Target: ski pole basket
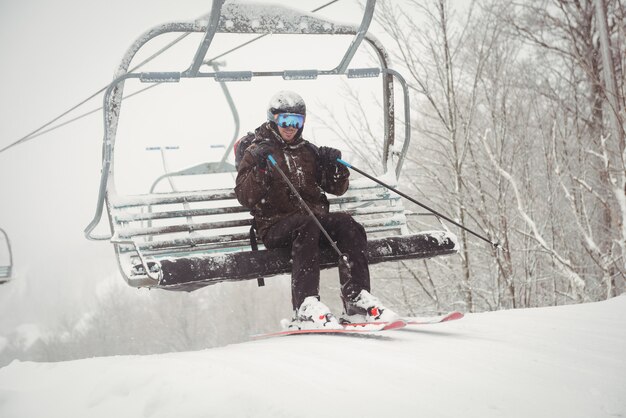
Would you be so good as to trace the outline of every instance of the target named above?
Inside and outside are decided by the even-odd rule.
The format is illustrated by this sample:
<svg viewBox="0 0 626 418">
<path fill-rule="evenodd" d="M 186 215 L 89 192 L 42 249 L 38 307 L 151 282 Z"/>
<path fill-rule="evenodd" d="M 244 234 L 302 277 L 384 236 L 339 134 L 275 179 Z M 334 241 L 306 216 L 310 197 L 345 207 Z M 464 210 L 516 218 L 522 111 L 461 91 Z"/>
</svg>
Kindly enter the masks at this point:
<svg viewBox="0 0 626 418">
<path fill-rule="evenodd" d="M 102 173 L 96 215 L 84 232 L 89 239 L 109 240 L 114 246 L 121 272 L 130 286 L 189 291 L 219 282 L 247 280 L 291 272 L 290 249 L 252 249 L 250 235 L 252 220 L 248 210 L 237 202 L 233 188 L 234 184 L 199 190 L 165 192 L 129 195 L 118 194 L 115 183 L 114 149 L 125 80 L 135 79 L 150 83 L 176 83 L 189 78 L 212 78 L 219 83 L 244 82 L 255 78 L 272 77 L 286 80 L 314 80 L 328 76 L 351 78 L 382 77 L 382 106 L 384 126 L 384 138 L 381 163 L 383 172 L 398 179 L 410 141 L 410 123 L 405 123 L 403 149 L 394 151 L 395 128 L 394 83 L 401 86 L 405 121 L 410 121 L 408 86 L 400 74 L 389 68 L 387 54 L 380 42 L 367 32 L 374 13 L 375 0 L 368 0 L 360 25 L 344 25 L 293 9 L 272 5 L 249 4 L 237 1 L 213 0 L 211 12 L 206 18 L 192 22 L 176 22 L 160 25 L 148 31 L 133 44 L 124 57 L 114 80 L 106 91 L 104 99 L 104 131 Z M 368 179 L 352 180 L 349 191 L 341 197 L 329 197 L 332 211 L 346 211 L 364 226 L 368 234 L 368 259 L 371 264 L 401 259 L 426 258 L 458 252 L 456 237 L 447 231 L 437 231 L 413 233 L 409 229 L 400 197 Z M 240 71 L 200 71 L 208 49 L 216 33 L 227 34 L 334 35 L 352 36 L 352 41 L 337 66 L 328 70 Z M 199 33 L 204 35 L 188 68 L 178 72 L 129 72 L 130 63 L 137 52 L 153 38 L 170 33 Z M 375 68 L 348 68 L 355 53 L 363 41 L 373 49 L 380 65 Z M 97 236 L 92 232 L 99 223 L 105 204 L 109 218 L 110 234 Z M 337 258 L 330 248 L 321 252 L 321 268 L 337 266 Z M 166 176 L 205 174 L 210 173 L 209 165 L 200 165 Z"/>
</svg>

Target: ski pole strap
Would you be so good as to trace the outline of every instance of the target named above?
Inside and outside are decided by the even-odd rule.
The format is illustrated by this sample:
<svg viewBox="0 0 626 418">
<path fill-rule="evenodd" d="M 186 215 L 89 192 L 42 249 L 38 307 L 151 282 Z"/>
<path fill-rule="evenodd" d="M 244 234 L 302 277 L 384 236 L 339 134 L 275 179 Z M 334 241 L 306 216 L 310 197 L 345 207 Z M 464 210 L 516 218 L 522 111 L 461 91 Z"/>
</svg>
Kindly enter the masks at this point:
<svg viewBox="0 0 626 418">
<path fill-rule="evenodd" d="M 268 159 L 271 163 L 276 169 L 279 173 L 292 192 L 297 198 L 302 207 L 303 207 L 310 216 L 327 239 L 332 247 L 337 253 L 341 257 L 345 256 L 339 249 L 336 244 L 314 214 L 298 192 L 286 175 L 278 165 L 272 154 L 268 155 Z"/>
<path fill-rule="evenodd" d="M 493 242 L 483 236 L 460 224 L 429 207 L 421 203 L 409 196 L 389 185 L 385 183 L 339 158 L 336 158 L 338 162 L 359 173 L 371 180 L 394 192 L 399 195 L 425 209 L 439 217 L 440 217 L 470 233 L 478 238 L 487 242 L 497 249 L 502 247 L 499 242 Z"/>
</svg>

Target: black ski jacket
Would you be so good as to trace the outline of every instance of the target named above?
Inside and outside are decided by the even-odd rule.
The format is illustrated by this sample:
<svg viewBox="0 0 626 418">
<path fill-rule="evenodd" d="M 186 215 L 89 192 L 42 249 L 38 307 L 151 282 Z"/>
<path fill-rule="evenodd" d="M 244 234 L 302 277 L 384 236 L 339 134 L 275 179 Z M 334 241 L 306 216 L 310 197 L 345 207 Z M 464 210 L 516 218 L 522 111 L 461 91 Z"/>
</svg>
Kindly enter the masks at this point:
<svg viewBox="0 0 626 418">
<path fill-rule="evenodd" d="M 325 193 L 340 195 L 345 194 L 349 184 L 349 171 L 345 166 L 338 164 L 321 164 L 318 148 L 314 145 L 300 137 L 290 144 L 283 141 L 279 134 L 274 130 L 268 121 L 255 130 L 255 139 L 245 152 L 238 168 L 235 191 L 238 201 L 250 210 L 255 219 L 258 233 L 262 240 L 267 228 L 282 218 L 295 214 L 308 214 L 282 177 L 269 161 L 267 170 L 258 169 L 256 158 L 250 153 L 261 141 L 270 144 L 272 156 L 314 214 L 319 215 L 329 212 L 329 204 Z"/>
</svg>

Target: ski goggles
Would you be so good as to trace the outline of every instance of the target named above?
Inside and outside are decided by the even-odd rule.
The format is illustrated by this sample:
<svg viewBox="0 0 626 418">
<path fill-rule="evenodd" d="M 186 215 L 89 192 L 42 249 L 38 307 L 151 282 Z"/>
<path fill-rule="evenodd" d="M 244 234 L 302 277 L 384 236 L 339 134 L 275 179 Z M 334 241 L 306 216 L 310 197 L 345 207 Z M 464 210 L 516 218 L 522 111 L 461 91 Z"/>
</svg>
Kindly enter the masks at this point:
<svg viewBox="0 0 626 418">
<path fill-rule="evenodd" d="M 282 113 L 274 115 L 274 121 L 278 127 L 286 128 L 291 127 L 298 129 L 302 128 L 304 124 L 305 116 L 300 114 L 290 113 Z"/>
</svg>

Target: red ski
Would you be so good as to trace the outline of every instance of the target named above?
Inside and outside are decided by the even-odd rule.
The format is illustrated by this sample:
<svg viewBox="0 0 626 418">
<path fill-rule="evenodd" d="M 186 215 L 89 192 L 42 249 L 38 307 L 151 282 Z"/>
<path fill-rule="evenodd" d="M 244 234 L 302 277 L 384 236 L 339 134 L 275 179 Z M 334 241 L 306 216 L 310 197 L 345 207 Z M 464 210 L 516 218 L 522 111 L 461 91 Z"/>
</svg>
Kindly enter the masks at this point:
<svg viewBox="0 0 626 418">
<path fill-rule="evenodd" d="M 389 330 L 398 329 L 407 326 L 406 322 L 402 320 L 391 322 L 383 322 L 354 324 L 343 324 L 343 329 L 326 329 L 322 328 L 318 329 L 289 329 L 275 332 L 253 335 L 252 338 L 257 339 L 272 337 L 305 334 L 329 334 L 333 335 L 369 333 Z"/>
<path fill-rule="evenodd" d="M 451 321 L 460 319 L 464 317 L 463 313 L 456 311 L 454 311 L 443 315 L 430 317 L 406 317 L 401 319 L 408 324 L 406 325 L 424 325 L 433 324 Z"/>
</svg>

